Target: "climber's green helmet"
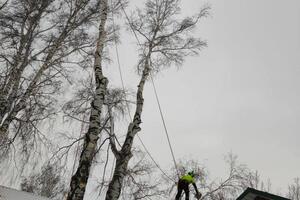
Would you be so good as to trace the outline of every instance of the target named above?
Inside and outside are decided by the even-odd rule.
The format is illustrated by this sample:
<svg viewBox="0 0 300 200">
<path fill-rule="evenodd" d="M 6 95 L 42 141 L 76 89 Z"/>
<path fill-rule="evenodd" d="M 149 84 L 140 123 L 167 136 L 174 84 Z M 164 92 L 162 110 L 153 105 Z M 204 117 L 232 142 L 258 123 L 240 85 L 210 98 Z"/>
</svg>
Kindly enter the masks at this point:
<svg viewBox="0 0 300 200">
<path fill-rule="evenodd" d="M 188 171 L 188 175 L 192 176 L 193 178 L 195 175 L 194 171 L 190 171 L 189 173 Z"/>
</svg>

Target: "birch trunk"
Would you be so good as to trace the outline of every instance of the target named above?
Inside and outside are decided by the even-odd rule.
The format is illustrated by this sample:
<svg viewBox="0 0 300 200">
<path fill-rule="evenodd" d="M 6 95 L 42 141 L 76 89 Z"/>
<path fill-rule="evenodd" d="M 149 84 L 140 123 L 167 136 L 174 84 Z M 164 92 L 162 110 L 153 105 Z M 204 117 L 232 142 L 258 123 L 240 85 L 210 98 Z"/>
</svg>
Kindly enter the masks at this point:
<svg viewBox="0 0 300 200">
<path fill-rule="evenodd" d="M 20 81 L 21 75 L 24 69 L 19 69 L 18 74 L 12 76 L 12 78 L 15 78 L 14 83 L 12 80 L 12 85 L 9 87 L 12 87 L 11 92 L 3 105 L 0 115 L 0 134 L 3 141 L 6 137 L 7 138 L 9 126 L 13 120 L 14 120 L 18 113 L 20 111 L 26 107 L 26 102 L 31 95 L 34 95 L 34 91 L 36 90 L 36 85 L 43 75 L 43 74 L 51 65 L 51 61 L 55 55 L 57 53 L 58 49 L 67 36 L 66 32 L 63 32 L 59 38 L 56 42 L 54 46 L 50 51 L 45 60 L 45 61 L 33 78 L 23 95 L 17 99 L 16 96 L 18 89 Z M 7 117 L 5 119 L 4 117 L 6 113 Z M 0 106 L 2 106 L 2 102 L 0 102 Z M 0 139 L 0 143 L 1 145 L 1 141 Z"/>
<path fill-rule="evenodd" d="M 8 112 L 12 109 L 15 99 L 18 99 L 17 95 L 19 87 L 21 80 L 22 74 L 29 63 L 28 60 L 33 44 L 34 34 L 39 25 L 41 21 L 42 14 L 44 13 L 46 8 L 52 3 L 50 1 L 44 3 L 35 17 L 35 20 L 30 21 L 27 29 L 24 35 L 27 20 L 23 20 L 20 32 L 21 32 L 20 44 L 15 56 L 15 58 L 11 66 L 11 71 L 7 79 L 4 83 L 0 93 L 0 135 L 7 129 L 6 126 L 2 127 L 2 124 L 6 124 L 8 120 L 4 121 L 4 115 L 9 113 Z M 6 3 L 9 1 L 5 2 Z"/>
<path fill-rule="evenodd" d="M 143 95 L 144 86 L 146 81 L 149 76 L 150 71 L 149 60 L 150 55 L 148 55 L 145 63 L 145 67 L 140 81 L 138 87 L 136 99 L 137 103 L 136 105 L 136 109 L 133 120 L 128 127 L 126 138 L 121 150 L 119 152 L 116 157 L 116 163 L 113 177 L 109 185 L 108 190 L 106 194 L 106 200 L 116 200 L 120 197 L 122 187 L 122 183 L 127 172 L 129 160 L 131 159 L 132 155 L 131 148 L 132 150 L 133 141 L 136 134 L 141 130 L 140 126 L 141 122 L 141 116 L 144 102 Z"/>
<path fill-rule="evenodd" d="M 89 177 L 90 169 L 94 156 L 100 132 L 100 123 L 101 113 L 108 82 L 107 78 L 103 76 L 102 69 L 102 57 L 104 45 L 106 37 L 105 25 L 107 20 L 108 8 L 108 0 L 101 0 L 101 16 L 99 28 L 99 33 L 97 45 L 95 53 L 94 68 L 96 88 L 94 100 L 91 103 L 91 112 L 89 122 L 89 127 L 84 140 L 83 150 L 82 150 L 79 161 L 79 165 L 76 172 L 73 176 L 71 180 L 70 186 L 70 190 L 68 194 L 67 200 L 81 200 L 83 199 L 87 183 Z"/>
<path fill-rule="evenodd" d="M 133 19 L 131 23 L 129 18 L 128 22 L 133 32 L 139 34 L 145 41 L 141 43 L 138 42 L 144 52 L 147 52 L 147 55 L 142 54 L 138 67 L 140 67 L 143 63 L 143 72 L 138 87 L 136 99 L 136 109 L 133 120 L 129 125 L 125 141 L 121 149 L 116 155 L 116 164 L 113 177 L 108 187 L 108 190 L 106 194 L 106 200 L 117 200 L 120 196 L 124 178 L 127 174 L 129 160 L 133 156 L 131 151 L 135 135 L 141 130 L 140 125 L 144 99 L 143 98 L 143 92 L 145 83 L 150 73 L 151 68 L 150 65 L 152 53 L 154 53 L 153 61 L 156 66 L 155 67 L 158 71 L 163 67 L 173 64 L 181 65 L 185 56 L 197 54 L 201 47 L 206 46 L 206 43 L 189 35 L 190 33 L 198 22 L 199 18 L 207 16 L 209 7 L 204 7 L 196 17 L 188 17 L 181 21 L 176 20 L 176 15 L 179 14 L 179 1 L 161 0 L 162 1 L 153 0 L 149 0 L 144 11 L 139 11 L 135 19 Z M 114 146 L 112 142 L 110 146 Z"/>
<path fill-rule="evenodd" d="M 87 3 L 83 4 L 83 8 L 75 10 L 67 21 L 65 25 L 64 29 L 56 40 L 43 51 L 48 50 L 48 52 L 46 55 L 45 60 L 33 77 L 25 91 L 22 95 L 17 95 L 18 92 L 20 92 L 20 85 L 22 74 L 30 62 L 29 62 L 28 58 L 33 45 L 34 35 L 36 35 L 37 28 L 40 22 L 43 13 L 45 8 L 50 5 L 51 1 L 45 3 L 41 9 L 36 17 L 36 20 L 30 23 L 26 34 L 21 36 L 20 42 L 20 46 L 16 54 L 16 58 L 12 65 L 12 71 L 11 71 L 6 84 L 5 83 L 0 94 L 0 145 L 8 139 L 8 133 L 10 124 L 15 120 L 19 112 L 26 107 L 27 102 L 30 97 L 35 95 L 34 94 L 37 89 L 37 85 L 46 71 L 52 66 L 54 62 L 53 60 L 62 46 L 68 35 L 77 27 L 72 25 L 74 18 L 78 15 L 79 11 L 85 7 Z M 25 20 L 22 26 L 21 31 L 23 34 L 26 22 Z"/>
</svg>

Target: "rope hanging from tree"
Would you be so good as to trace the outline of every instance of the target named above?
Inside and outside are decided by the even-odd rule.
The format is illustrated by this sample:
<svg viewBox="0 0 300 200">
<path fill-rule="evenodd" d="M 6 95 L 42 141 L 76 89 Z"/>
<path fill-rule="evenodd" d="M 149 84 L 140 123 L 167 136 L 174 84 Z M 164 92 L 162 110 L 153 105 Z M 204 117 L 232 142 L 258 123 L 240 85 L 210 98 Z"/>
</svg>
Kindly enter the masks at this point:
<svg viewBox="0 0 300 200">
<path fill-rule="evenodd" d="M 169 147 L 172 157 L 176 171 L 178 178 L 180 177 L 178 166 L 176 162 L 175 155 L 172 147 L 170 138 L 162 110 L 157 91 L 155 85 L 152 73 L 150 71 L 150 75 L 151 81 L 155 95 L 156 100 L 164 129 L 164 131 L 166 135 Z M 174 180 L 165 173 L 154 159 L 153 157 L 148 150 L 139 136 L 140 135 L 137 135 L 139 140 L 141 143 L 146 152 L 157 167 L 167 178 L 175 182 Z M 140 42 L 134 29 L 133 28 L 129 18 L 124 8 L 122 3 L 120 1 L 121 7 L 121 8 L 130 27 L 130 28 L 134 35 L 139 45 L 142 46 Z M 115 47 L 119 71 L 120 76 L 123 89 L 125 91 L 124 83 L 120 64 L 119 54 L 116 42 L 115 43 Z M 132 120 L 128 103 L 126 100 L 126 104 L 128 111 L 130 119 Z M 114 16 L 113 18 L 113 27 L 114 25 Z"/>
<path fill-rule="evenodd" d="M 139 135 L 137 135 L 139 141 L 146 152 L 150 158 L 157 168 L 161 171 L 164 176 L 173 182 L 177 182 L 167 174 L 160 166 L 155 160 L 147 148 Z M 125 93 L 125 87 L 122 70 L 120 62 L 118 46 L 116 41 L 114 42 L 115 48 L 115 49 L 117 60 L 118 68 L 121 81 L 122 88 Z M 130 113 L 130 108 L 128 103 L 129 102 L 125 100 L 126 104 L 127 111 L 129 119 L 132 121 L 132 117 Z M 115 27 L 114 16 L 112 12 L 112 19 L 113 27 Z M 126 16 L 126 18 L 128 18 L 127 14 L 124 9 L 122 4 L 121 7 L 123 11 Z M 172 152 L 173 154 L 173 151 Z"/>
</svg>

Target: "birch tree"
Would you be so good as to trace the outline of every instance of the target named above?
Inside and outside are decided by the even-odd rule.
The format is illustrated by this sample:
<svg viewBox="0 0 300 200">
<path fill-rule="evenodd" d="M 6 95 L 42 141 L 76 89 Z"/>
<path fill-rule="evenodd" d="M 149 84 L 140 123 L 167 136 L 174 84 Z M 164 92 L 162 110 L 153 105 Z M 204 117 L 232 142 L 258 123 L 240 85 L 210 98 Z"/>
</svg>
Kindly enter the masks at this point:
<svg viewBox="0 0 300 200">
<path fill-rule="evenodd" d="M 45 120 L 56 114 L 56 98 L 60 90 L 63 81 L 69 78 L 68 72 L 74 64 L 80 64 L 80 59 L 74 59 L 73 54 L 81 55 L 90 50 L 93 39 L 89 35 L 86 29 L 93 21 L 97 17 L 99 4 L 97 1 L 89 0 L 80 1 L 76 0 L 10 0 L 1 4 L 0 21 L 0 145 L 1 155 L 7 155 L 7 151 L 12 144 L 20 142 L 23 148 L 22 152 L 29 153 L 31 148 L 35 145 L 34 134 L 38 134 L 38 125 Z M 71 58 L 75 60 L 70 61 Z"/>
<path fill-rule="evenodd" d="M 138 35 L 140 42 L 139 51 L 140 49 L 139 61 L 137 67 L 138 71 L 141 76 L 138 86 L 136 96 L 136 104 L 134 116 L 128 127 L 126 138 L 120 150 L 117 149 L 115 144 L 114 137 L 111 137 L 111 148 L 116 158 L 116 163 L 113 176 L 108 188 L 106 195 L 106 200 L 117 200 L 120 196 L 122 188 L 122 185 L 128 169 L 128 163 L 132 156 L 132 151 L 133 141 L 136 135 L 141 129 L 140 125 L 142 121 L 141 118 L 144 102 L 143 96 L 145 83 L 154 72 L 158 72 L 163 68 L 168 67 L 174 64 L 180 66 L 183 62 L 185 57 L 191 55 L 197 55 L 199 51 L 206 46 L 206 42 L 191 35 L 191 31 L 195 28 L 200 18 L 206 17 L 208 15 L 209 7 L 207 6 L 203 7 L 197 15 L 180 20 L 176 19 L 176 18 L 180 12 L 179 6 L 180 2 L 179 0 L 147 0 L 145 10 L 138 10 L 136 15 L 131 18 L 129 25 Z"/>
<path fill-rule="evenodd" d="M 88 130 L 84 137 L 84 142 L 81 154 L 79 160 L 79 164 L 76 172 L 71 179 L 70 188 L 67 199 L 70 200 L 81 200 L 83 199 L 90 171 L 90 168 L 96 152 L 98 139 L 101 132 L 101 126 L 100 122 L 101 120 L 102 106 L 103 106 L 107 89 L 108 79 L 104 75 L 102 70 L 103 54 L 103 50 L 105 45 L 105 41 L 107 37 L 107 32 L 106 27 L 107 17 L 109 10 L 108 0 L 100 0 L 100 24 L 98 30 L 98 36 L 96 48 L 94 55 L 94 68 L 95 93 L 94 97 L 91 103 L 91 108 L 89 120 L 89 125 Z"/>
</svg>

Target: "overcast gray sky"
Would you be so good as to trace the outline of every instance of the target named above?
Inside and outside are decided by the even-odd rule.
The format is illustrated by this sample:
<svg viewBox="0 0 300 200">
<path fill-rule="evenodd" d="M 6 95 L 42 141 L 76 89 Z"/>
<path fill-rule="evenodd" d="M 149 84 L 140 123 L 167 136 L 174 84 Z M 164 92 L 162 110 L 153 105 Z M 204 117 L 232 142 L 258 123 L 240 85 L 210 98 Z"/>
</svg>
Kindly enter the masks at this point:
<svg viewBox="0 0 300 200">
<path fill-rule="evenodd" d="M 166 70 L 155 79 L 164 113 L 177 159 L 187 157 L 197 159 L 204 163 L 209 169 L 212 175 L 217 177 L 225 174 L 224 155 L 231 151 L 239 156 L 239 160 L 254 170 L 258 170 L 265 179 L 270 178 L 276 192 L 285 189 L 292 179 L 300 175 L 300 150 L 299 145 L 300 133 L 300 78 L 300 0 L 211 0 L 207 1 L 191 0 L 182 0 L 183 13 L 187 15 L 198 11 L 204 3 L 209 3 L 212 7 L 212 16 L 202 21 L 196 34 L 208 41 L 208 48 L 204 49 L 198 57 L 187 58 L 181 69 L 172 69 Z M 141 136 L 154 157 L 165 168 L 170 167 L 172 162 L 151 85 L 146 86 L 145 105 Z M 134 89 L 137 84 L 136 77 L 132 76 L 136 61 L 130 47 L 123 41 L 120 51 L 126 85 Z M 116 71 L 111 77 L 110 83 L 117 84 L 119 78 Z M 133 0 L 131 4 L 137 3 L 141 6 L 143 1 Z M 132 37 L 128 43 L 134 42 Z"/>
<path fill-rule="evenodd" d="M 213 177 L 221 177 L 226 175 L 226 166 L 223 158 L 228 152 L 232 152 L 238 156 L 240 162 L 247 164 L 250 169 L 257 170 L 265 180 L 270 178 L 273 188 L 273 192 L 285 192 L 288 184 L 296 177 L 300 177 L 300 150 L 299 146 L 300 134 L 300 0 L 182 0 L 182 7 L 183 15 L 190 15 L 197 12 L 206 2 L 212 6 L 211 16 L 201 21 L 195 34 L 208 42 L 208 46 L 196 57 L 188 57 L 180 70 L 174 67 L 163 71 L 155 79 L 156 84 L 163 111 L 177 160 L 185 158 L 198 160 L 206 166 Z M 173 164 L 153 91 L 151 84 L 147 83 L 145 90 L 145 105 L 142 118 L 142 130 L 139 134 L 153 156 L 164 169 L 169 170 Z M 127 32 L 121 35 L 122 43 L 119 47 L 120 58 L 126 87 L 135 90 L 138 83 L 138 77 L 135 72 L 136 58 L 137 54 L 134 37 Z M 104 72 L 109 78 L 111 86 L 120 86 L 120 80 L 115 53 L 111 50 L 110 55 L 114 61 L 108 64 Z M 145 1 L 139 0 L 130 0 L 129 13 L 135 6 L 142 7 Z M 127 123 L 123 121 L 118 134 L 125 134 Z M 73 131 L 78 135 L 78 130 Z M 89 195 L 97 195 L 99 192 Z"/>
</svg>

